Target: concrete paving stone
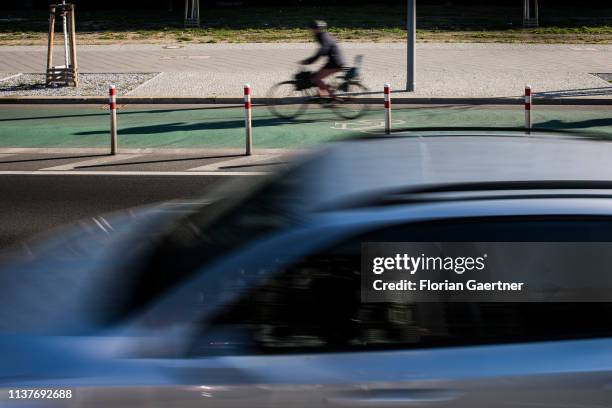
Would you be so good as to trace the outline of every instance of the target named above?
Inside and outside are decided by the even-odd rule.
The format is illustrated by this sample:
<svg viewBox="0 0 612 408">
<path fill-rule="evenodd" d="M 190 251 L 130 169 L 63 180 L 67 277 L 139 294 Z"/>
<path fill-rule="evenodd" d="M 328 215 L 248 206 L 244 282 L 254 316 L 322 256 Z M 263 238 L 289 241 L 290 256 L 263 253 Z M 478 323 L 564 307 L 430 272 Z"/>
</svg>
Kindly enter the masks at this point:
<svg viewBox="0 0 612 408">
<path fill-rule="evenodd" d="M 423 97 L 504 97 L 521 96 L 525 84 L 532 85 L 536 93 L 551 97 L 612 97 L 612 85 L 591 73 L 610 73 L 612 69 L 612 45 L 546 44 L 465 44 L 419 43 L 417 47 L 417 92 L 408 96 Z M 277 43 L 273 44 L 189 44 L 177 49 L 169 49 L 162 45 L 104 45 L 79 47 L 79 61 L 81 72 L 163 72 L 134 91 L 130 95 L 139 96 L 240 96 L 244 82 L 252 83 L 256 96 L 263 96 L 271 85 L 283 79 L 289 79 L 298 69 L 296 62 L 311 54 L 315 48 L 313 43 Z M 377 92 L 385 82 L 390 82 L 395 90 L 405 88 L 406 45 L 401 43 L 343 43 L 343 47 L 350 62 L 357 55 L 364 55 L 363 81 L 366 85 Z M 34 66 L 37 73 L 44 70 L 45 46 L 2 46 L 0 50 L 0 71 L 29 72 Z"/>
</svg>

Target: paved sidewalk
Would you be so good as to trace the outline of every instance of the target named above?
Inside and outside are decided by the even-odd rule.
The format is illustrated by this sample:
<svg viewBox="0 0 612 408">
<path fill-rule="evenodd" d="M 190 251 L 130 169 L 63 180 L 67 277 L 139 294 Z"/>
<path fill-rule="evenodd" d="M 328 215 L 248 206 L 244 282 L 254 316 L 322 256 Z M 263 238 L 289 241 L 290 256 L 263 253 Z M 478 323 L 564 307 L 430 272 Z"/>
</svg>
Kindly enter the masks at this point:
<svg viewBox="0 0 612 408">
<path fill-rule="evenodd" d="M 612 45 L 477 44 L 426 44 L 417 45 L 417 92 L 404 96 L 425 97 L 513 97 L 521 95 L 524 84 L 531 84 L 540 96 L 557 97 L 592 97 L 612 98 L 612 84 L 591 74 L 612 72 Z M 239 96 L 244 83 L 251 83 L 256 94 L 263 95 L 273 83 L 289 78 L 298 69 L 296 62 L 313 52 L 314 44 L 193 44 L 170 49 L 162 45 L 136 45 L 82 46 L 78 49 L 81 72 L 160 72 L 158 76 L 130 93 L 135 96 L 167 96 L 192 97 Z M 343 46 L 351 61 L 358 54 L 364 54 L 364 80 L 371 89 L 379 90 L 385 82 L 390 82 L 397 91 L 405 87 L 406 44 L 392 43 L 348 43 Z M 45 47 L 3 46 L 0 50 L 0 72 L 10 73 L 25 72 L 44 72 Z"/>
</svg>

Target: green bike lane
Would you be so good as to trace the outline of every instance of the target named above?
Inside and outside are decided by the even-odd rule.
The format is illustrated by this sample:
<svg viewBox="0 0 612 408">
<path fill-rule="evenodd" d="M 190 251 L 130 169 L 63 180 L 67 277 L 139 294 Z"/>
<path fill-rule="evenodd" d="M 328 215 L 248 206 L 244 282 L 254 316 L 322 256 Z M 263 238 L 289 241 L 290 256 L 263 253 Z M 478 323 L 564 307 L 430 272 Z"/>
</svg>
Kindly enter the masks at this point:
<svg viewBox="0 0 612 408">
<path fill-rule="evenodd" d="M 208 106 L 127 106 L 120 108 L 118 116 L 119 139 L 120 148 L 196 148 L 200 149 L 239 148 L 244 147 L 244 110 L 240 107 Z M 0 148 L 100 148 L 109 146 L 109 117 L 106 107 L 89 105 L 59 106 L 11 106 L 0 106 Z M 363 117 L 355 120 L 341 119 L 328 109 L 313 108 L 297 119 L 289 121 L 276 118 L 264 107 L 255 107 L 253 111 L 254 141 L 255 148 L 302 148 L 326 141 L 382 130 L 384 113 L 378 106 Z M 393 123 L 396 128 L 446 127 L 521 127 L 525 121 L 522 106 L 396 106 L 393 112 Z M 612 106 L 550 107 L 536 107 L 533 114 L 534 126 L 541 129 L 564 129 L 612 136 Z"/>
</svg>

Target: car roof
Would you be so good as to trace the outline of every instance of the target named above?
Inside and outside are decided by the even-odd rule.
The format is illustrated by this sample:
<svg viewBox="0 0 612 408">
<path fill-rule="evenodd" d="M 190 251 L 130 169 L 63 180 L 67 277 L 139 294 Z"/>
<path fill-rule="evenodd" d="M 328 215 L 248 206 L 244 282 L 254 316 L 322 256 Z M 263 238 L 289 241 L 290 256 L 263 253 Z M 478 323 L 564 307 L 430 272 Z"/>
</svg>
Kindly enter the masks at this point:
<svg viewBox="0 0 612 408">
<path fill-rule="evenodd" d="M 520 133 L 489 132 L 484 134 L 447 133 L 441 134 L 406 133 L 391 137 L 372 137 L 335 143 L 307 166 L 307 182 L 306 192 L 311 203 L 316 206 L 350 197 L 389 191 L 413 191 L 434 186 L 500 182 L 565 181 L 612 181 L 612 143 L 596 139 L 550 134 L 531 136 Z"/>
</svg>

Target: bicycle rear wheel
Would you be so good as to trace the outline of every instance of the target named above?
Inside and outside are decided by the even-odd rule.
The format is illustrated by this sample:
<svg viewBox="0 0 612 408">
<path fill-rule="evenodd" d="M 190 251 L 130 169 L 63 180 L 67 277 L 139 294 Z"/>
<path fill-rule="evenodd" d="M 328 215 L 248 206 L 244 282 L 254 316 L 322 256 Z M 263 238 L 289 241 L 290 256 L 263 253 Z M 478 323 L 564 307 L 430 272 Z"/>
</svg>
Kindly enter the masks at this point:
<svg viewBox="0 0 612 408">
<path fill-rule="evenodd" d="M 296 90 L 296 81 L 286 81 L 277 84 L 272 87 L 268 93 L 268 109 L 276 116 L 285 119 L 293 119 L 302 114 L 305 110 L 312 97 L 307 90 Z"/>
<path fill-rule="evenodd" d="M 368 88 L 359 82 L 351 82 L 347 84 L 347 89 L 346 93 L 336 94 L 340 103 L 333 104 L 332 108 L 335 114 L 345 119 L 355 119 L 360 117 L 367 113 L 370 108 L 370 105 L 359 101 L 358 95 L 363 93 L 368 92 Z"/>
</svg>

